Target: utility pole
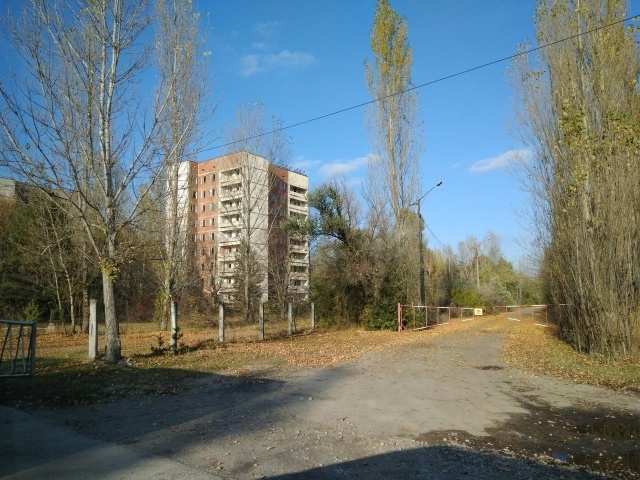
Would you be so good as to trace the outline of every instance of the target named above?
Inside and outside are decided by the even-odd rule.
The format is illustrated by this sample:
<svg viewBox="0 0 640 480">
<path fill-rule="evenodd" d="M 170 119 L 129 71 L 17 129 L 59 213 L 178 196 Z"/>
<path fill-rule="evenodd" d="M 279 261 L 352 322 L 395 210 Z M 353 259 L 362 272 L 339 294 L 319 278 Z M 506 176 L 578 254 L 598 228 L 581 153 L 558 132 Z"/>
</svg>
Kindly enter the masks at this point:
<svg viewBox="0 0 640 480">
<path fill-rule="evenodd" d="M 426 306 L 425 284 L 425 280 L 424 273 L 425 275 L 424 262 L 423 229 L 422 218 L 420 210 L 420 206 L 421 200 L 425 198 L 433 189 L 441 185 L 444 182 L 439 181 L 415 202 L 408 205 L 409 207 L 417 204 L 417 209 L 419 225 L 419 236 L 418 241 L 419 245 L 420 279 L 420 301 L 422 306 Z"/>
<path fill-rule="evenodd" d="M 476 243 L 475 248 L 476 271 L 477 287 L 478 292 L 480 287 L 479 272 L 479 245 L 480 244 Z"/>
</svg>

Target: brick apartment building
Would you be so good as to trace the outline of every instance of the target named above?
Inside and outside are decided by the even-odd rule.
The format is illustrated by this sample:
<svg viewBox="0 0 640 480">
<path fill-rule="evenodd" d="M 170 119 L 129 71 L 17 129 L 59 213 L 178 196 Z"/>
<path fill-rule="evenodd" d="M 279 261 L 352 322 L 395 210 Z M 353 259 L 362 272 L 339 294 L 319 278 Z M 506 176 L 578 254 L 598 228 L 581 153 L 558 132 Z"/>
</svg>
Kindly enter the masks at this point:
<svg viewBox="0 0 640 480">
<path fill-rule="evenodd" d="M 271 165 L 267 159 L 247 152 L 241 151 L 205 161 L 180 163 L 178 171 L 178 209 L 182 225 L 179 230 L 186 235 L 184 245 L 193 252 L 194 263 L 202 278 L 204 293 L 226 299 L 233 298 L 237 288 L 240 261 L 247 261 L 239 258 L 241 242 L 249 243 L 253 261 L 259 264 L 259 278 L 253 281 L 261 286 L 264 301 L 278 289 L 305 296 L 309 291 L 309 239 L 288 237 L 280 224 L 287 218 L 295 217 L 306 219 L 309 213 L 307 200 L 308 178 L 302 173 Z"/>
</svg>

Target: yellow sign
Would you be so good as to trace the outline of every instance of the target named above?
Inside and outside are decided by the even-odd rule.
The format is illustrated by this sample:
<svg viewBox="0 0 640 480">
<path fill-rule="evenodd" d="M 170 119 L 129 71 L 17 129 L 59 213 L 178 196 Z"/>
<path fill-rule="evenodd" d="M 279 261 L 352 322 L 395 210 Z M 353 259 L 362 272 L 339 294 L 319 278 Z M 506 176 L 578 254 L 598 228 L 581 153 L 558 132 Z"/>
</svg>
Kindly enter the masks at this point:
<svg viewBox="0 0 640 480">
<path fill-rule="evenodd" d="M 483 311 L 482 308 L 475 308 L 474 311 L 474 316 L 481 316 L 483 315 Z"/>
</svg>

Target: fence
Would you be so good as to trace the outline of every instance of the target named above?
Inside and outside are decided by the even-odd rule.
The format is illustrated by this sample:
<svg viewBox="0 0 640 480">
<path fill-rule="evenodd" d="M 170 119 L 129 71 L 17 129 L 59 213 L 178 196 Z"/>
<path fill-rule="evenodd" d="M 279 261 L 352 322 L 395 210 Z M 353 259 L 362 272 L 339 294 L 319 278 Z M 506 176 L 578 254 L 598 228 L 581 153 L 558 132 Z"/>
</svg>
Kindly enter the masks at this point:
<svg viewBox="0 0 640 480">
<path fill-rule="evenodd" d="M 36 323 L 5 320 L 0 320 L 0 334 L 3 337 L 2 348 L 0 352 L 0 377 L 26 377 L 35 374 L 35 368 Z"/>
<path fill-rule="evenodd" d="M 271 302 L 261 304 L 256 322 L 247 323 L 244 319 L 242 313 L 223 306 L 218 315 L 217 321 L 219 333 L 219 341 L 224 342 L 240 340 L 257 340 L 261 341 L 270 338 L 276 338 L 298 334 L 310 331 L 315 329 L 315 315 L 314 304 L 309 302 L 303 302 L 289 303 L 283 306 L 276 305 Z"/>
<path fill-rule="evenodd" d="M 507 306 L 495 306 L 493 309 L 495 315 L 503 315 L 507 320 L 520 322 L 527 321 L 533 323 L 534 325 L 548 327 L 549 325 L 549 305 L 509 305 Z"/>
<path fill-rule="evenodd" d="M 397 306 L 397 328 L 399 332 L 410 326 L 413 330 L 420 330 L 448 324 L 454 320 L 469 321 L 483 314 L 484 309 L 471 307 L 455 307 L 451 306 L 447 307 L 437 306 L 419 306 L 411 304 L 399 304 Z"/>
</svg>

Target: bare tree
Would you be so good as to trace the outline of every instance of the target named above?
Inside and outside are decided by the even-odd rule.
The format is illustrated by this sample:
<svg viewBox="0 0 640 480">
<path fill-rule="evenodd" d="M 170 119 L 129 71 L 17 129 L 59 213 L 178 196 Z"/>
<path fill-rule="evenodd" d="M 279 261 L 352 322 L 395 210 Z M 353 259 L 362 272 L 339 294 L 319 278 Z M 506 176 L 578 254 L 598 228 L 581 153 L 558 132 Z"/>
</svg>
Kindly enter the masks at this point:
<svg viewBox="0 0 640 480">
<path fill-rule="evenodd" d="M 138 211 L 137 204 L 158 177 L 162 160 L 156 154 L 158 127 L 167 100 L 163 96 L 146 95 L 138 89 L 150 57 L 150 45 L 143 44 L 142 37 L 151 21 L 149 1 L 143 0 L 61 1 L 30 0 L 18 15 L 10 15 L 7 28 L 12 46 L 22 59 L 25 75 L 2 80 L 0 85 L 1 109 L 0 122 L 2 162 L 32 183 L 56 191 L 58 205 L 79 219 L 101 271 L 106 327 L 106 362 L 116 363 L 122 354 L 115 302 L 115 287 L 120 264 L 130 252 L 126 243 L 119 243 L 120 235 Z M 147 188 L 134 189 L 139 184 Z"/>
<path fill-rule="evenodd" d="M 265 106 L 259 102 L 251 106 L 247 104 L 239 107 L 236 121 L 228 130 L 229 151 L 238 153 L 233 154 L 234 167 L 230 174 L 238 177 L 238 182 L 221 187 L 220 197 L 228 196 L 228 200 L 223 200 L 221 213 L 226 221 L 237 222 L 240 245 L 236 253 L 234 265 L 236 269 L 235 284 L 236 299 L 241 304 L 245 321 L 250 322 L 256 319 L 258 302 L 266 300 L 268 293 L 269 240 L 279 223 L 280 212 L 285 209 L 269 212 L 276 207 L 269 198 L 270 194 L 276 195 L 277 187 L 281 182 L 273 168 L 284 168 L 291 158 L 291 141 L 281 129 L 281 122 L 274 117 L 268 119 Z"/>
<path fill-rule="evenodd" d="M 207 53 L 201 50 L 204 40 L 199 27 L 199 14 L 193 10 L 192 2 L 187 0 L 157 0 L 156 5 L 156 51 L 159 75 L 161 79 L 161 94 L 167 98 L 167 105 L 160 119 L 160 140 L 165 163 L 163 173 L 167 183 L 166 200 L 156 203 L 166 209 L 157 216 L 163 218 L 156 223 L 160 228 L 160 256 L 162 263 L 162 281 L 161 300 L 158 304 L 160 311 L 156 313 L 162 331 L 167 329 L 170 302 L 179 294 L 194 284 L 200 277 L 194 270 L 191 252 L 187 247 L 188 215 L 185 210 L 188 202 L 188 172 L 181 171 L 189 166 L 183 162 L 193 159 L 195 147 L 201 142 L 203 124 L 212 114 L 215 109 L 205 109 L 208 100 L 206 74 L 204 59 Z M 187 179 L 181 183 L 181 178 Z"/>
</svg>

